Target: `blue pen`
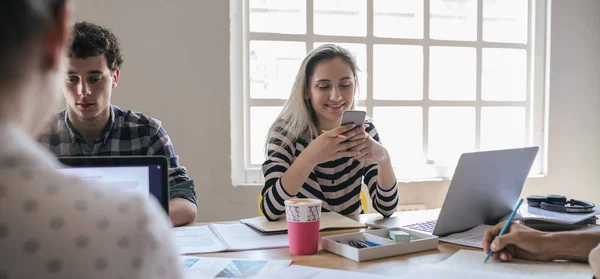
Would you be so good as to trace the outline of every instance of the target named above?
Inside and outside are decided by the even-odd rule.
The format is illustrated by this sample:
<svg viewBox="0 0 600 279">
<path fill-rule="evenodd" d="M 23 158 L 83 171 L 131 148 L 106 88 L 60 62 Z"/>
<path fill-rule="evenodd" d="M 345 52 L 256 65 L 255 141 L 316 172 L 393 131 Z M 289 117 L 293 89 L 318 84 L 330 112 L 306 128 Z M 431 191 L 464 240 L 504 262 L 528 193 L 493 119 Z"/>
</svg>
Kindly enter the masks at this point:
<svg viewBox="0 0 600 279">
<path fill-rule="evenodd" d="M 366 241 L 367 244 L 373 247 L 382 246 L 379 244 L 374 242 L 368 241 Z"/>
<path fill-rule="evenodd" d="M 498 235 L 498 237 L 503 235 L 509 227 L 520 206 L 523 202 L 523 201 L 522 197 L 517 203 L 502 229 Z M 493 253 L 491 249 L 490 250 L 487 255 L 485 260 L 484 261 L 485 264 L 489 259 L 492 254 Z"/>
</svg>

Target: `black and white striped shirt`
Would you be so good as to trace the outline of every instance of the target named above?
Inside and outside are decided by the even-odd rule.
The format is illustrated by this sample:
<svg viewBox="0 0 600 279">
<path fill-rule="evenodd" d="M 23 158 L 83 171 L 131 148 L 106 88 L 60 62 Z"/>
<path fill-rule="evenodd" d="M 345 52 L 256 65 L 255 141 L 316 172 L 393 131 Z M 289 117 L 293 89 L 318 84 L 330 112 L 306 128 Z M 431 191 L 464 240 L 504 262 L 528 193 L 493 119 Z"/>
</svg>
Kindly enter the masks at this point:
<svg viewBox="0 0 600 279">
<path fill-rule="evenodd" d="M 281 184 L 281 178 L 294 161 L 308 145 L 307 141 L 301 138 L 292 143 L 284 136 L 285 132 L 281 133 L 275 132 L 269 139 L 267 150 L 268 157 L 262 166 L 263 174 L 265 178 L 265 185 L 262 191 L 261 209 L 267 219 L 273 221 L 285 215 L 284 201 L 295 197 L 302 198 L 315 198 L 323 201 L 322 212 L 334 211 L 344 215 L 354 215 L 363 213 L 360 198 L 361 186 L 363 181 L 367 185 L 373 206 L 376 210 L 386 217 L 391 215 L 396 211 L 398 199 L 396 182 L 390 190 L 385 190 L 379 187 L 377 180 L 378 170 L 378 163 L 359 161 L 349 157 L 318 164 L 309 175 L 298 194 L 294 196 L 288 195 Z M 371 122 L 365 121 L 366 132 L 377 141 L 380 141 L 377 131 Z M 282 147 L 284 142 L 288 143 L 285 148 Z"/>
</svg>

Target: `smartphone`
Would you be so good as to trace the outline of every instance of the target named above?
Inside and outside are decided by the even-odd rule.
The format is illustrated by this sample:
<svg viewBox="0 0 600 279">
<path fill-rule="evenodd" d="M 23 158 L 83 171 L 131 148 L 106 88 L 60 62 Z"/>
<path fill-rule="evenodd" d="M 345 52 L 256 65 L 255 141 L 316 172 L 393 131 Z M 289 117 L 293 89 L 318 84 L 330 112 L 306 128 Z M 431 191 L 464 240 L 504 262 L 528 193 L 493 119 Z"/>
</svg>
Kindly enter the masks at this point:
<svg viewBox="0 0 600 279">
<path fill-rule="evenodd" d="M 363 125 L 366 118 L 366 112 L 364 111 L 352 110 L 347 110 L 343 112 L 342 119 L 340 123 L 340 127 L 341 126 L 348 124 L 353 124 L 358 127 Z"/>
</svg>

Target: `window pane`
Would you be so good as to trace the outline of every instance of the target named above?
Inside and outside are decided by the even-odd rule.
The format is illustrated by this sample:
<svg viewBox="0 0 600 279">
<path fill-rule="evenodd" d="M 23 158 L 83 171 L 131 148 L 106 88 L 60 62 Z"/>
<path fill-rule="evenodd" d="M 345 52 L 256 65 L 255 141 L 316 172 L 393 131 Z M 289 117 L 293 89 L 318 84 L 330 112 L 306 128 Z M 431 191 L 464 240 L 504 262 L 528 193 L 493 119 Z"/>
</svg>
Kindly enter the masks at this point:
<svg viewBox="0 0 600 279">
<path fill-rule="evenodd" d="M 431 39 L 446 40 L 471 41 L 475 41 L 477 37 L 477 0 L 430 0 L 430 35 Z"/>
<path fill-rule="evenodd" d="M 306 54 L 305 43 L 301 42 L 254 41 L 250 41 L 249 50 L 250 54 L 249 58 L 250 66 L 250 98 L 263 98 L 286 99 L 288 98 L 296 75 L 302 60 Z"/>
<path fill-rule="evenodd" d="M 480 146 L 481 150 L 486 150 L 501 149 L 522 147 L 526 145 L 525 115 L 526 111 L 524 107 L 483 107 L 481 114 L 481 142 Z"/>
<path fill-rule="evenodd" d="M 359 79 L 359 86 L 357 94 L 359 100 L 365 100 L 367 91 L 367 67 L 366 46 L 365 44 L 343 43 L 321 42 L 315 42 L 314 45 L 315 48 L 321 45 L 326 44 L 335 44 L 345 48 L 350 51 L 357 61 L 359 69 L 358 75 Z"/>
<path fill-rule="evenodd" d="M 267 133 L 269 128 L 281 111 L 283 107 L 250 107 L 250 163 L 260 165 L 265 161 L 265 146 Z"/>
<path fill-rule="evenodd" d="M 373 65 L 374 69 L 373 76 L 373 95 L 375 99 L 386 100 L 423 100 L 423 51 L 421 46 L 380 45 L 374 45 L 374 58 Z"/>
<path fill-rule="evenodd" d="M 382 142 L 385 146 L 389 153 L 394 167 L 402 170 L 403 173 L 415 173 L 420 165 L 419 163 L 425 162 L 423 151 L 423 142 L 422 107 L 374 107 L 374 124 L 378 131 Z"/>
<path fill-rule="evenodd" d="M 474 151 L 475 145 L 475 108 L 469 107 L 431 107 L 430 111 L 428 143 L 428 159 L 433 160 L 436 165 L 451 165 L 455 164 L 462 153 Z"/>
<path fill-rule="evenodd" d="M 476 94 L 476 51 L 474 48 L 454 47 L 430 47 L 430 66 L 429 95 L 430 99 L 435 100 L 475 100 Z"/>
<path fill-rule="evenodd" d="M 482 99 L 496 101 L 522 101 L 526 100 L 526 79 L 527 68 L 526 51 L 519 49 L 500 49 L 484 48 L 482 51 Z"/>
<path fill-rule="evenodd" d="M 249 0 L 249 31 L 254 32 L 280 33 L 289 34 L 306 34 L 306 0 Z"/>
<path fill-rule="evenodd" d="M 374 0 L 374 36 L 378 37 L 395 38 L 408 38 L 423 39 L 423 9 L 424 5 L 423 0 Z"/>
<path fill-rule="evenodd" d="M 527 43 L 527 38 L 528 0 L 487 0 L 483 2 L 483 28 L 482 30 L 483 40 L 488 41 L 500 42 L 519 43 Z"/>
<path fill-rule="evenodd" d="M 321 35 L 361 36 L 366 36 L 366 0 L 318 0 L 314 2 L 314 33 Z"/>
</svg>

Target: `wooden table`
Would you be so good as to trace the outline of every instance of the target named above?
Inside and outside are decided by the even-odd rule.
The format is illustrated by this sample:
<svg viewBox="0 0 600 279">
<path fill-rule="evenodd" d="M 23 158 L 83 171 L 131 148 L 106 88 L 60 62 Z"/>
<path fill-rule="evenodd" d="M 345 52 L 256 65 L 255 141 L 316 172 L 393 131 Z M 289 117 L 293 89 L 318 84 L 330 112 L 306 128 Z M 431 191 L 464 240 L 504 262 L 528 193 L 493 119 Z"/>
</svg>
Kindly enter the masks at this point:
<svg viewBox="0 0 600 279">
<path fill-rule="evenodd" d="M 363 262 L 356 262 L 328 252 L 321 249 L 320 240 L 318 253 L 313 255 L 299 256 L 291 255 L 288 248 L 257 250 L 233 252 L 227 252 L 204 254 L 198 254 L 193 256 L 232 258 L 237 258 L 257 260 L 292 260 L 293 264 L 297 265 L 353 271 L 389 275 L 403 275 L 423 264 L 433 264 L 443 261 L 456 252 L 461 249 L 478 250 L 473 248 L 440 242 L 438 249 L 405 255 L 385 258 Z M 348 230 L 340 230 L 321 232 L 319 237 L 369 230 L 367 229 L 352 229 Z M 378 214 L 364 214 L 357 219 L 362 222 L 369 219 L 382 217 Z"/>
</svg>

